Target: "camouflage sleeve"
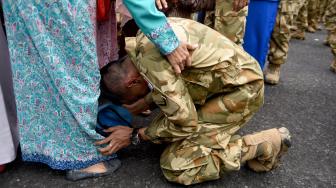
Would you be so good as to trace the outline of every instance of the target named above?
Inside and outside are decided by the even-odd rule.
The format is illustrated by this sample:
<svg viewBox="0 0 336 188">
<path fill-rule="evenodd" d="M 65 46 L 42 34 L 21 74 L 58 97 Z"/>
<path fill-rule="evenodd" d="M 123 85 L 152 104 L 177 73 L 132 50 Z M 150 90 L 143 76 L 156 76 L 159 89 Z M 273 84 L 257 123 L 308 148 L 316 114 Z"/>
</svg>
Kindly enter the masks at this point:
<svg viewBox="0 0 336 188">
<path fill-rule="evenodd" d="M 149 55 L 143 55 L 137 66 L 145 78 L 153 85 L 152 98 L 153 100 L 161 110 L 162 114 L 155 119 L 149 126 L 146 131 L 146 135 L 150 137 L 153 142 L 170 141 L 176 141 L 184 138 L 199 130 L 198 119 L 196 109 L 187 89 L 184 84 L 184 82 L 181 77 L 176 75 L 168 62 L 158 53 L 151 53 L 151 50 L 146 52 L 151 54 Z"/>
</svg>

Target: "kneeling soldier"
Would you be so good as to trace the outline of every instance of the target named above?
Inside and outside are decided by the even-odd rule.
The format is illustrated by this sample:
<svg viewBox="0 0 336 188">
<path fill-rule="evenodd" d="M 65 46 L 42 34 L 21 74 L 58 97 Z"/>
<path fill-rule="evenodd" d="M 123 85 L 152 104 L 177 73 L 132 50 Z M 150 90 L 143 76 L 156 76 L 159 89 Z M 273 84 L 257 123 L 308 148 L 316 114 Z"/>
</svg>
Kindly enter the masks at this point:
<svg viewBox="0 0 336 188">
<path fill-rule="evenodd" d="M 161 156 L 160 163 L 164 175 L 168 181 L 188 185 L 220 178 L 220 172 L 238 170 L 245 163 L 252 169 L 259 172 L 271 170 L 277 166 L 281 155 L 285 152 L 290 145 L 290 136 L 287 128 L 272 129 L 241 137 L 235 133 L 247 123 L 263 104 L 264 89 L 263 74 L 257 62 L 240 47 L 219 33 L 195 21 L 178 18 L 172 18 L 170 23 L 180 39 L 199 46 L 192 54 L 192 64 L 179 75 L 175 74 L 171 66 L 144 34 L 140 34 L 135 38 L 127 39 L 127 45 L 128 57 L 121 63 L 112 64 L 103 78 L 106 88 L 118 98 L 122 103 L 139 105 L 153 101 L 161 110 L 160 114 L 147 128 L 135 129 L 122 126 L 109 129 L 110 136 L 97 144 L 111 143 L 100 151 L 105 154 L 109 154 L 129 145 L 131 141 L 135 144 L 140 140 L 149 140 L 155 143 L 170 143 Z"/>
</svg>

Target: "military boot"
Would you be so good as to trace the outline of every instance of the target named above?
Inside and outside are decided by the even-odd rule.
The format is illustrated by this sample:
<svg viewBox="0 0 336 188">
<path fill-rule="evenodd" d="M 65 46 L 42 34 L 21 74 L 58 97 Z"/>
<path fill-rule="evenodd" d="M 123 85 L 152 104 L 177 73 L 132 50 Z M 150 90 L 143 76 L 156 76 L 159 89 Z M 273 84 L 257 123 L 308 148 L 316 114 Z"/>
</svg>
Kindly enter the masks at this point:
<svg viewBox="0 0 336 188">
<path fill-rule="evenodd" d="M 243 136 L 243 149 L 241 163 L 243 164 L 247 163 L 248 167 L 257 172 L 264 172 L 269 171 L 277 167 L 278 167 L 280 160 L 281 156 L 286 153 L 288 149 L 291 145 L 291 137 L 289 132 L 287 128 L 282 127 L 278 129 L 271 129 L 263 131 L 249 135 Z"/>
<path fill-rule="evenodd" d="M 336 73 L 336 58 L 331 65 L 330 68 L 330 70 Z"/>
<path fill-rule="evenodd" d="M 315 30 L 317 30 L 321 31 L 322 30 L 322 26 L 320 24 L 316 24 L 314 27 Z M 319 23 L 320 23 L 320 22 L 319 21 Z"/>
<path fill-rule="evenodd" d="M 279 83 L 280 75 L 280 67 L 281 65 L 269 63 L 266 70 L 265 71 L 265 81 L 266 83 L 275 85 Z"/>
<path fill-rule="evenodd" d="M 290 36 L 293 38 L 300 40 L 305 40 L 305 32 L 303 31 L 296 31 Z"/>
<path fill-rule="evenodd" d="M 330 44 L 328 38 L 324 40 L 323 44 L 326 46 L 330 46 Z"/>
<path fill-rule="evenodd" d="M 308 26 L 307 31 L 311 33 L 315 33 L 316 32 L 316 28 L 315 30 L 312 26 Z"/>
</svg>

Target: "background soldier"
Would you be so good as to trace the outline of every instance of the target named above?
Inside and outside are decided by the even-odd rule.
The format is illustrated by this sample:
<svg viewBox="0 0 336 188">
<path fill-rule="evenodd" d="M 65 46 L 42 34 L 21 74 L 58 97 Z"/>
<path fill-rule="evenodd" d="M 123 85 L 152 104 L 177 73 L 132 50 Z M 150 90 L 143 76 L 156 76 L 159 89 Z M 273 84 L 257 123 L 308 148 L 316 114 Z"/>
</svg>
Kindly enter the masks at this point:
<svg viewBox="0 0 336 188">
<path fill-rule="evenodd" d="M 166 13 L 170 16 L 187 18 L 191 19 L 191 13 L 196 11 L 207 10 L 207 15 L 204 24 L 214 29 L 222 34 L 234 42 L 239 45 L 243 45 L 243 38 L 245 33 L 247 10 L 248 12 L 248 0 L 189 0 L 156 0 L 157 5 L 159 9 L 166 9 Z"/>
<path fill-rule="evenodd" d="M 319 13 L 318 20 L 319 24 L 320 22 L 324 23 L 325 22 L 324 17 L 328 1 L 329 0 L 320 0 L 319 9 Z"/>
<path fill-rule="evenodd" d="M 246 19 L 248 11 L 248 0 L 216 0 L 215 11 L 211 11 L 207 13 L 204 24 L 214 29 L 222 34 L 228 38 L 232 41 L 239 45 L 242 45 L 245 32 L 246 23 Z"/>
<path fill-rule="evenodd" d="M 305 38 L 305 31 L 307 30 L 308 26 L 308 0 L 305 0 L 297 2 L 296 7 L 294 13 L 294 24 L 292 28 L 293 32 L 291 36 L 292 37 L 300 40 L 304 40 Z"/>
<path fill-rule="evenodd" d="M 332 52 L 334 56 L 334 60 L 330 67 L 332 71 L 336 72 L 336 0 L 328 0 L 327 7 L 325 15 L 325 25 L 328 32 L 327 42 L 330 46 L 332 50 Z"/>
<path fill-rule="evenodd" d="M 316 32 L 316 29 L 318 29 L 318 25 L 319 11 L 320 0 L 308 0 L 308 26 L 307 31 L 311 32 L 312 33 Z"/>
<path fill-rule="evenodd" d="M 278 84 L 280 76 L 280 66 L 286 62 L 288 51 L 290 37 L 291 29 L 293 22 L 294 17 L 295 9 L 299 5 L 298 0 L 281 0 L 279 6 L 278 14 L 277 15 L 276 22 L 271 38 L 270 44 L 270 48 L 268 58 L 269 63 L 265 71 L 265 82 L 271 84 Z"/>
</svg>

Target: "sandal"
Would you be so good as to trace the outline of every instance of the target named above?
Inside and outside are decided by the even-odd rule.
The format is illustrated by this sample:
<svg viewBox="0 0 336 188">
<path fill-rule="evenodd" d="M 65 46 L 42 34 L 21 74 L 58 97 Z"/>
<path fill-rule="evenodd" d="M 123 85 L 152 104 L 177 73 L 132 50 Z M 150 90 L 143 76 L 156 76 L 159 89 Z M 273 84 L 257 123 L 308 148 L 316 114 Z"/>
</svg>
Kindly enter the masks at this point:
<svg viewBox="0 0 336 188">
<path fill-rule="evenodd" d="M 106 168 L 106 172 L 100 173 L 87 172 L 79 170 L 70 170 L 66 172 L 66 179 L 71 181 L 75 181 L 90 178 L 100 177 L 104 176 L 109 175 L 116 171 L 121 165 L 121 161 L 118 159 L 111 159 L 113 160 L 105 161 L 103 163 Z"/>
</svg>

